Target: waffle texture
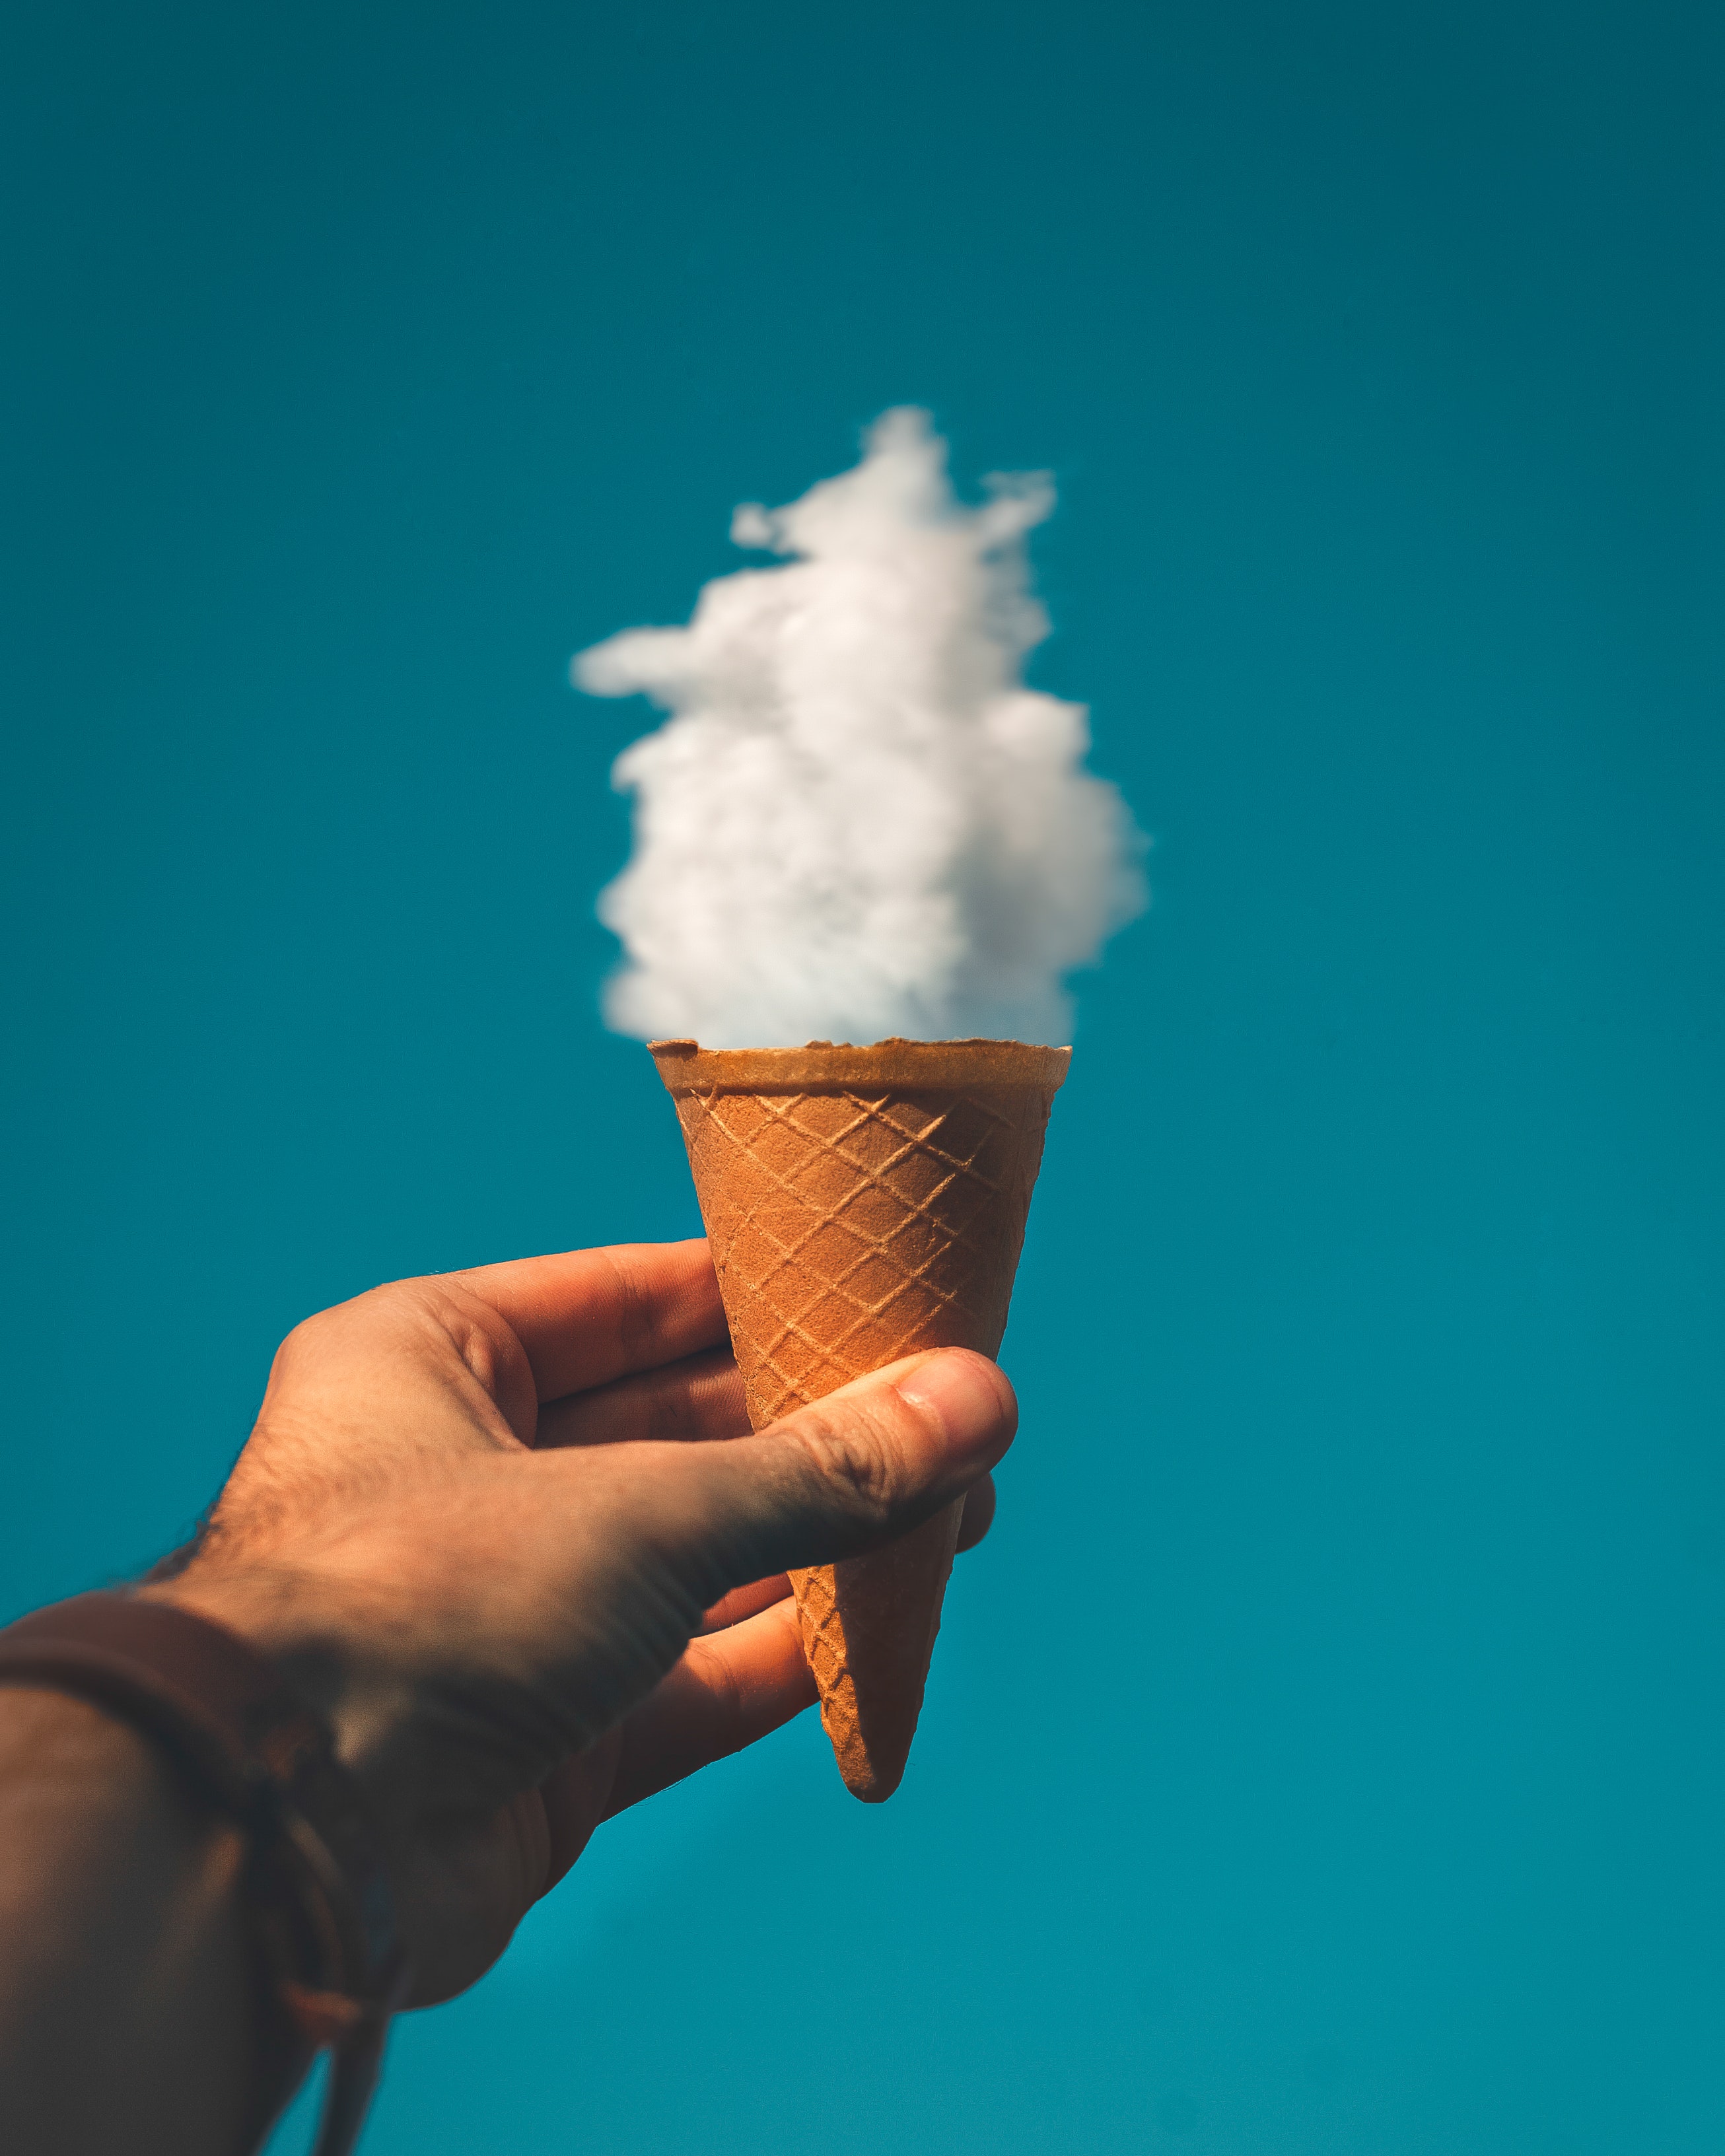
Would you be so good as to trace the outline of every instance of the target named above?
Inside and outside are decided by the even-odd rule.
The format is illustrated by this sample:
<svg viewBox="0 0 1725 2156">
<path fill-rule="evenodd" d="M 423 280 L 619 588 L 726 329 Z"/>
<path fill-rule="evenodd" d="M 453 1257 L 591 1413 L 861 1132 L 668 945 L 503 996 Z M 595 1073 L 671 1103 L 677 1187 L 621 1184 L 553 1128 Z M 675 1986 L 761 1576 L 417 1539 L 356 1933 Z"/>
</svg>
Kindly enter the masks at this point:
<svg viewBox="0 0 1725 2156">
<path fill-rule="evenodd" d="M 918 1349 L 958 1345 L 994 1355 L 1000 1343 L 1053 1096 L 1064 1078 L 1070 1052 L 990 1040 L 925 1044 L 890 1041 L 866 1047 L 702 1052 L 692 1041 L 650 1045 L 677 1107 L 754 1428 Z M 957 1504 L 885 1550 L 792 1575 L 805 1652 L 819 1689 L 823 1722 L 848 1788 L 868 1802 L 889 1796 L 902 1775 L 916 1726 L 962 1511 Z"/>
</svg>

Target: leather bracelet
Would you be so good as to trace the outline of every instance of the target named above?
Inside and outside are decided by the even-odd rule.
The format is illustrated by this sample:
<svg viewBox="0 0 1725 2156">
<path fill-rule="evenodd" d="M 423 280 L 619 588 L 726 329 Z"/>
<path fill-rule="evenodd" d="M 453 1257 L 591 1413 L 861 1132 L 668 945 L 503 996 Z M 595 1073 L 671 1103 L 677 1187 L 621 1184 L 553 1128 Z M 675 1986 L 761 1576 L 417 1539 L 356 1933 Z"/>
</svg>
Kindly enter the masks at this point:
<svg viewBox="0 0 1725 2156">
<path fill-rule="evenodd" d="M 303 2061 L 326 2045 L 333 2053 L 316 2156 L 349 2156 L 379 2074 L 388 2020 L 404 2000 L 411 1974 L 401 1948 L 379 1836 L 357 1779 L 336 1758 L 331 1732 L 264 1655 L 221 1625 L 178 1606 L 122 1592 L 95 1592 L 33 1612 L 0 1632 L 0 1683 L 26 1683 L 73 1693 L 99 1704 L 151 1735 L 203 1796 L 249 1835 L 245 1902 L 275 2000 Z"/>
</svg>

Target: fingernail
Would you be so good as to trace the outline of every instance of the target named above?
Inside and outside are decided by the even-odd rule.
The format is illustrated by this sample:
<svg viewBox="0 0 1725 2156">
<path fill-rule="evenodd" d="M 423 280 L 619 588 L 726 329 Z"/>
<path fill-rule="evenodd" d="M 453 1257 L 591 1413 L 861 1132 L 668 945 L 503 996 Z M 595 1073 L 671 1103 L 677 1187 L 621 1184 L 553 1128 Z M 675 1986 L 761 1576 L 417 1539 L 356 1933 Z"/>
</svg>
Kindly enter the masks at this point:
<svg viewBox="0 0 1725 2156">
<path fill-rule="evenodd" d="M 951 1450 L 958 1455 L 984 1449 L 984 1441 L 998 1440 L 1009 1414 L 1005 1383 L 990 1363 L 971 1353 L 940 1353 L 896 1382 L 896 1389 L 910 1405 L 932 1414 L 941 1427 Z"/>
</svg>

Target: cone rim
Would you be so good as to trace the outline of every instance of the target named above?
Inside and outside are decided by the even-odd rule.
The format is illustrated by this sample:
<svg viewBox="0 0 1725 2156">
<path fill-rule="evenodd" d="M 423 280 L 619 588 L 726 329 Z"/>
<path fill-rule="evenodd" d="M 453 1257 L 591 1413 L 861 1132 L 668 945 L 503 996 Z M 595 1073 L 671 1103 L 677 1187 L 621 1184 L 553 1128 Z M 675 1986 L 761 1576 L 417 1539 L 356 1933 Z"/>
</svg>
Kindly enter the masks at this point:
<svg viewBox="0 0 1725 2156">
<path fill-rule="evenodd" d="M 704 1050 L 692 1039 L 670 1039 L 647 1043 L 662 1081 L 673 1096 L 734 1091 L 758 1092 L 865 1090 L 878 1087 L 922 1090 L 1032 1087 L 1053 1094 L 1068 1075 L 1071 1048 L 980 1038 L 927 1042 L 894 1038 L 865 1045 L 813 1041 L 799 1046 Z"/>
</svg>

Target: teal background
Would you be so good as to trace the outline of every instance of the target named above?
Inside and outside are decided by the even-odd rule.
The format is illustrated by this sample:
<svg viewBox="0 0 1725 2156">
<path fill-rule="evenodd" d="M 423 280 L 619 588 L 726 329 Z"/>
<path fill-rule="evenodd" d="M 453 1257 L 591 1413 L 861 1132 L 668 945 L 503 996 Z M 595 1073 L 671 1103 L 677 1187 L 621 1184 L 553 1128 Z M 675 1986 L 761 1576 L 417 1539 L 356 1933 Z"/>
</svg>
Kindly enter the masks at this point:
<svg viewBox="0 0 1725 2156">
<path fill-rule="evenodd" d="M 276 1339 L 300 1315 L 388 1276 L 607 1239 L 681 1235 L 695 1217 L 673 1121 L 639 1049 L 599 1031 L 594 896 L 628 840 L 608 764 L 648 715 L 572 693 L 569 654 L 629 623 L 684 619 L 742 498 L 781 501 L 851 459 L 860 425 L 896 401 L 932 407 L 968 487 L 988 469 L 1051 465 L 1062 506 L 1034 548 L 1056 629 L 1034 678 L 1094 707 L 1096 757 L 1153 833 L 1154 906 L 1088 983 L 1004 1356 L 1025 1408 L 995 1535 L 954 1589 L 911 1779 L 880 1814 L 845 1796 L 811 1719 L 612 1827 L 473 1994 L 399 2030 L 372 2156 L 566 2148 L 588 2156 L 1191 2152 L 1191 2156 L 1712 2156 L 1725 2143 L 1721 1286 L 1721 21 L 1667 0 L 907 6 L 132 5 L 67 1 L 12 15 L 0 76 L 3 221 L 6 1466 L 0 1579 L 8 1612 L 128 1570 L 182 1535 L 242 1442 Z"/>
</svg>

